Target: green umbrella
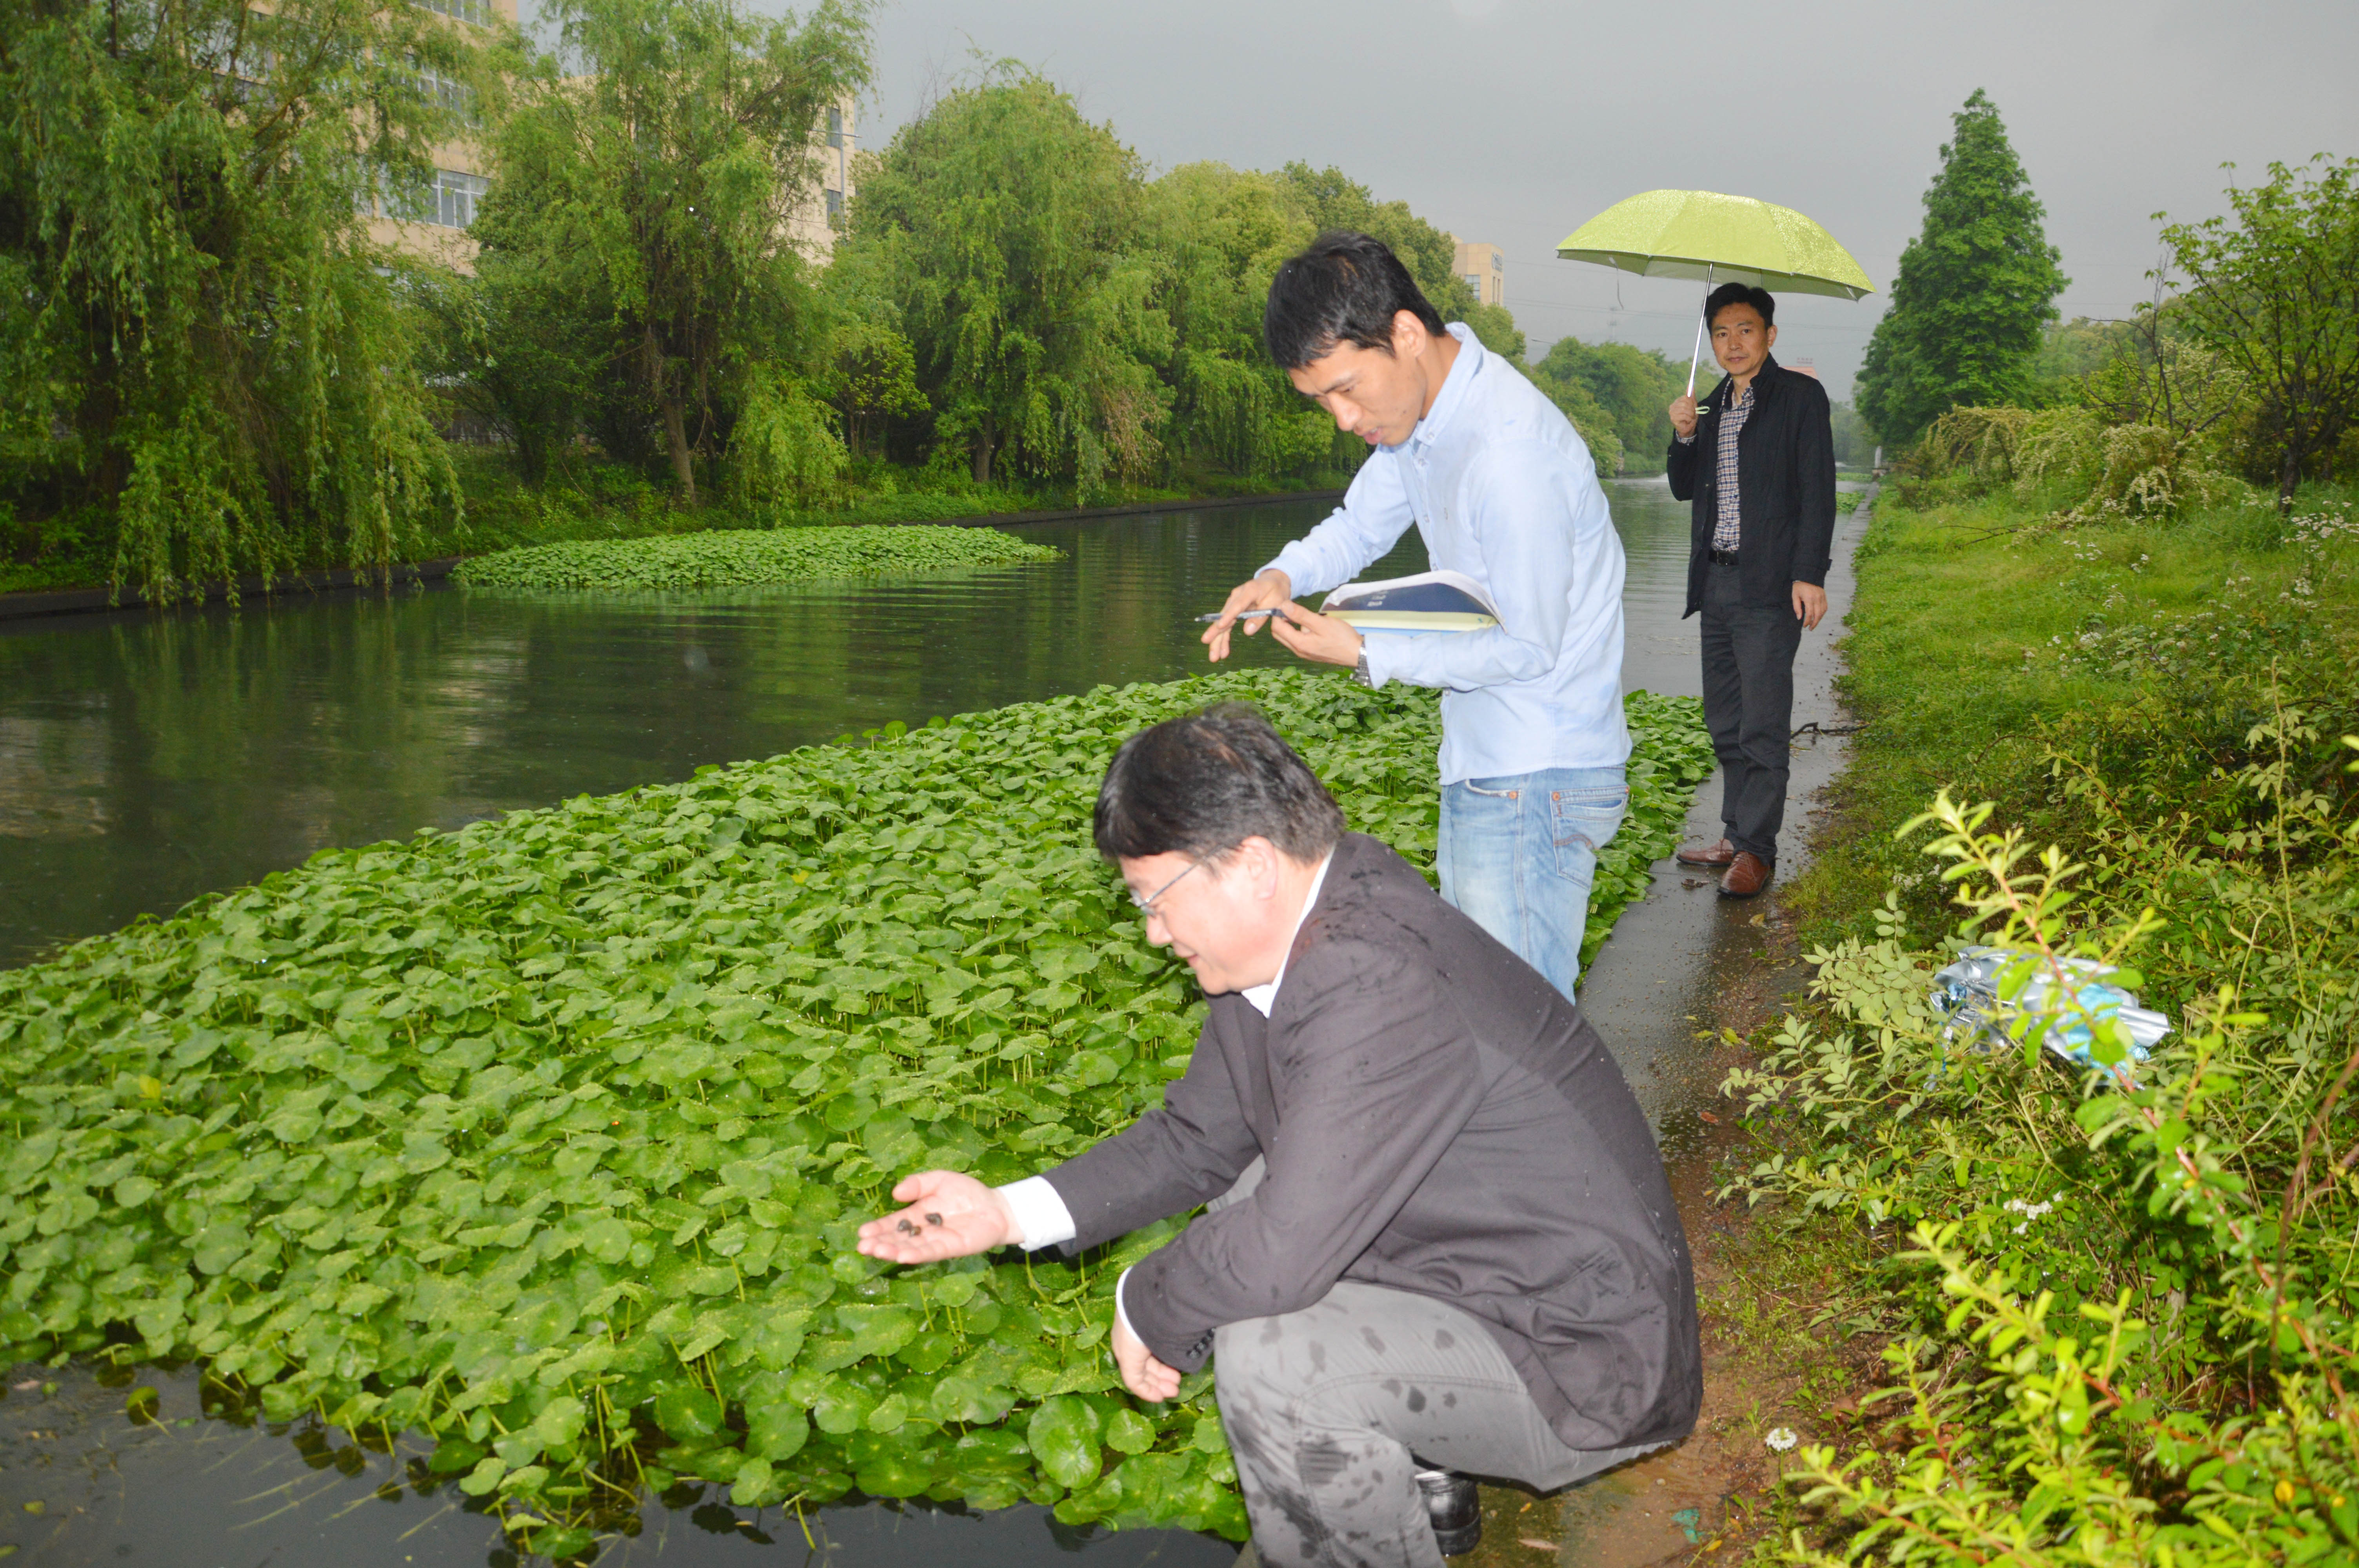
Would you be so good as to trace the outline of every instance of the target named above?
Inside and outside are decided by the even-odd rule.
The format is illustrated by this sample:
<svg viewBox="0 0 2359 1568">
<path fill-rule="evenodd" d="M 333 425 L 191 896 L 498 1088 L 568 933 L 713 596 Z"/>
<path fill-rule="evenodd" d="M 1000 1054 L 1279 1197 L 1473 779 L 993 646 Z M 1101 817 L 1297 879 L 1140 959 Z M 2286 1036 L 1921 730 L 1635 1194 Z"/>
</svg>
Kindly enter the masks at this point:
<svg viewBox="0 0 2359 1568">
<path fill-rule="evenodd" d="M 1781 291 L 1833 296 L 1855 300 L 1875 288 L 1854 259 L 1823 227 L 1798 211 L 1762 201 L 1706 191 L 1658 189 L 1628 198 L 1589 221 L 1560 244 L 1559 257 L 1606 265 L 1641 276 L 1704 280 L 1707 297 L 1714 282 L 1737 281 Z M 1691 395 L 1701 351 L 1702 324 L 1700 317 L 1689 384 Z"/>
</svg>

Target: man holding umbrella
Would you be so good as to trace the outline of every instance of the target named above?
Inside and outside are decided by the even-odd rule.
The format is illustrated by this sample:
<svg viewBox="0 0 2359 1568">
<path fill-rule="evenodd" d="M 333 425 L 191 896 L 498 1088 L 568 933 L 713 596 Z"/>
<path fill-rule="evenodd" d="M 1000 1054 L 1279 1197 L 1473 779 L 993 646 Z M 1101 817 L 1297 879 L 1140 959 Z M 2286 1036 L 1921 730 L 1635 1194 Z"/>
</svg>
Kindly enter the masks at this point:
<svg viewBox="0 0 2359 1568">
<path fill-rule="evenodd" d="M 1721 870 L 1723 895 L 1754 897 L 1771 881 L 1788 784 L 1793 663 L 1801 635 L 1824 617 L 1835 511 L 1830 402 L 1817 379 L 1780 367 L 1773 357 L 1775 299 L 1762 287 L 1729 282 L 1708 295 L 1703 312 L 1716 360 L 1727 375 L 1700 406 L 1690 392 L 1668 406 L 1675 435 L 1667 460 L 1671 492 L 1691 503 L 1691 560 L 1685 615 L 1701 614 L 1702 687 L 1706 719 L 1723 773 L 1723 838 L 1678 850 L 1680 863 Z"/>
</svg>

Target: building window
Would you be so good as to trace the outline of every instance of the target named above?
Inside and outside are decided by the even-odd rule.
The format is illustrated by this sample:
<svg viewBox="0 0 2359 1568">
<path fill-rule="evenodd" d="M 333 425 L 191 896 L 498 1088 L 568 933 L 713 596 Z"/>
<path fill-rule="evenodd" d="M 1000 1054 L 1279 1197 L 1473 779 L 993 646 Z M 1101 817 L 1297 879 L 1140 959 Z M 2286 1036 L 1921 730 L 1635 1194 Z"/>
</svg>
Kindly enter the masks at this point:
<svg viewBox="0 0 2359 1568">
<path fill-rule="evenodd" d="M 494 20 L 490 0 L 415 0 L 424 7 L 471 23 L 487 26 Z"/>
<path fill-rule="evenodd" d="M 827 217 L 832 224 L 840 222 L 844 208 L 844 192 L 832 187 L 824 190 Z"/>
<path fill-rule="evenodd" d="M 416 70 L 420 94 L 428 100 L 457 113 L 470 125 L 480 124 L 473 92 L 465 83 L 429 66 L 420 66 Z"/>
<path fill-rule="evenodd" d="M 397 218 L 451 228 L 466 230 L 473 222 L 479 200 L 489 190 L 489 181 L 483 177 L 460 171 L 437 168 L 432 184 L 414 208 L 394 213 Z"/>
<path fill-rule="evenodd" d="M 1484 285 L 1483 276 L 1479 273 L 1470 273 L 1465 275 L 1465 280 L 1471 288 L 1475 291 L 1478 300 L 1481 297 Z"/>
<path fill-rule="evenodd" d="M 827 145 L 832 147 L 841 147 L 843 144 L 843 118 L 841 107 L 831 107 L 827 112 Z"/>
</svg>

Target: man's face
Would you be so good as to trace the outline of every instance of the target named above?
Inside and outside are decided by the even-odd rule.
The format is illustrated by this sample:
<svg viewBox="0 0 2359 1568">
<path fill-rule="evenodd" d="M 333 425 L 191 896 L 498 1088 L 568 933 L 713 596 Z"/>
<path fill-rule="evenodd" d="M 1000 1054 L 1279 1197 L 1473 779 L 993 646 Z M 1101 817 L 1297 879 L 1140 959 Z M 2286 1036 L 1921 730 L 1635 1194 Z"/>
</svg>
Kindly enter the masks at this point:
<svg viewBox="0 0 2359 1568">
<path fill-rule="evenodd" d="M 1147 913 L 1147 934 L 1151 943 L 1168 947 L 1190 965 L 1208 996 L 1242 989 L 1274 979 L 1282 952 L 1273 957 L 1270 929 L 1271 900 L 1257 893 L 1269 868 L 1241 849 L 1221 865 L 1195 862 L 1177 851 L 1117 861 L 1124 880 L 1136 900 L 1153 900 Z"/>
<path fill-rule="evenodd" d="M 1343 343 L 1304 366 L 1287 372 L 1296 389 L 1317 403 L 1333 417 L 1339 429 L 1356 435 L 1371 445 L 1397 446 L 1408 439 L 1423 413 L 1430 385 L 1430 339 L 1413 315 L 1405 311 L 1396 315 L 1393 352 Z"/>
<path fill-rule="evenodd" d="M 1758 370 L 1777 338 L 1775 327 L 1765 322 L 1758 310 L 1747 303 L 1727 305 L 1715 313 L 1711 325 L 1711 339 L 1717 362 L 1731 376 L 1746 377 Z"/>
</svg>

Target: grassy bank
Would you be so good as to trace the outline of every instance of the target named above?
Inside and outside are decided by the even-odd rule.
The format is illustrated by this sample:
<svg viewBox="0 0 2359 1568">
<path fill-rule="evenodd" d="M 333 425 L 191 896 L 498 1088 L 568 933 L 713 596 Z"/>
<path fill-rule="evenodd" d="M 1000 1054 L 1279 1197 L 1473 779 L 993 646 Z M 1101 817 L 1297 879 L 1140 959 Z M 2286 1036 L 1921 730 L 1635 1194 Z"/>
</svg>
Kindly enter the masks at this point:
<svg viewBox="0 0 2359 1568">
<path fill-rule="evenodd" d="M 1881 1389 L 1821 1390 L 1792 1474 L 1808 1528 L 1762 1551 L 1789 1562 L 2268 1563 L 2347 1560 L 2359 1547 L 2359 1401 L 2352 1390 L 2359 1166 L 2359 797 L 2348 769 L 2359 732 L 2359 522 L 2343 493 L 2309 493 L 2288 519 L 2267 504 L 2222 506 L 2168 523 L 2058 528 L 2049 519 L 2073 498 L 1995 496 L 1903 507 L 1887 489 L 1859 549 L 1844 693 L 1863 724 L 1839 796 L 1840 824 L 1789 897 L 1815 946 L 1812 1001 L 1754 1040 L 1760 1059 L 1728 1081 L 1755 1145 L 1725 1175 L 1724 1197 L 1755 1204 L 1761 1223 L 1840 1264 L 1815 1323 L 1882 1364 Z M 2005 1042 L 1948 1038 L 1928 1002 L 1933 974 L 1969 934 L 2034 954 L 2104 958 L 2176 1028 L 2143 1064 L 2094 1022 L 2099 1068 L 2082 1071 L 2038 1047 L 2047 1027 L 2088 1017 L 2014 1011 Z M 1954 801 L 1993 803 L 1903 831 L 1946 788 Z"/>
<path fill-rule="evenodd" d="M 1258 699 L 1335 791 L 1351 823 L 1430 867 L 1440 708 L 1431 695 L 1284 669 L 1096 691 L 701 773 L 691 781 L 344 851 L 0 977 L 0 1348 L 15 1357 L 202 1358 L 215 1409 L 428 1433 L 442 1484 L 492 1501 L 534 1550 L 569 1555 L 634 1515 L 645 1487 L 686 1502 L 708 1486 L 745 1505 L 863 1492 L 996 1507 L 1030 1498 L 1071 1521 L 1161 1522 L 1243 1535 L 1243 1516 L 1203 1374 L 1173 1404 L 1143 1408 L 1122 1392 L 1104 1346 L 1118 1270 L 1169 1232 L 1159 1226 L 1074 1264 L 1039 1258 L 892 1271 L 853 1253 L 849 1237 L 901 1173 L 943 1164 L 1002 1181 L 1035 1171 L 1126 1124 L 1187 1066 L 1201 1008 L 1184 969 L 1147 945 L 1118 882 L 1088 848 L 1089 806 L 1113 747 L 1139 726 L 1223 696 Z M 1601 860 L 1591 926 L 1598 943 L 1672 841 L 1711 756 L 1695 702 L 1632 695 L 1632 814 Z"/>
<path fill-rule="evenodd" d="M 2306 690 L 2320 676 L 2330 688 L 2359 612 L 2352 564 L 2359 512 L 2346 492 L 2314 494 L 2289 522 L 2267 504 L 2225 505 L 2170 525 L 2049 528 L 2047 502 L 1990 497 L 1909 511 L 1888 487 L 1857 550 L 1858 598 L 1846 624 L 1844 700 L 1864 726 L 1837 793 L 1845 824 L 1789 894 L 1819 938 L 1855 930 L 1895 891 L 1917 937 L 1931 939 L 1956 921 L 1918 842 L 1897 842 L 1891 831 L 1924 809 L 1942 786 L 1965 798 L 1999 800 L 2007 819 L 2043 841 L 2077 829 L 2072 796 L 2053 781 L 2049 752 L 2060 746 L 2114 743 L 2170 750 L 2176 734 L 2198 744 L 2258 713 L 2256 684 L 2276 661 L 2288 682 Z"/>
</svg>

